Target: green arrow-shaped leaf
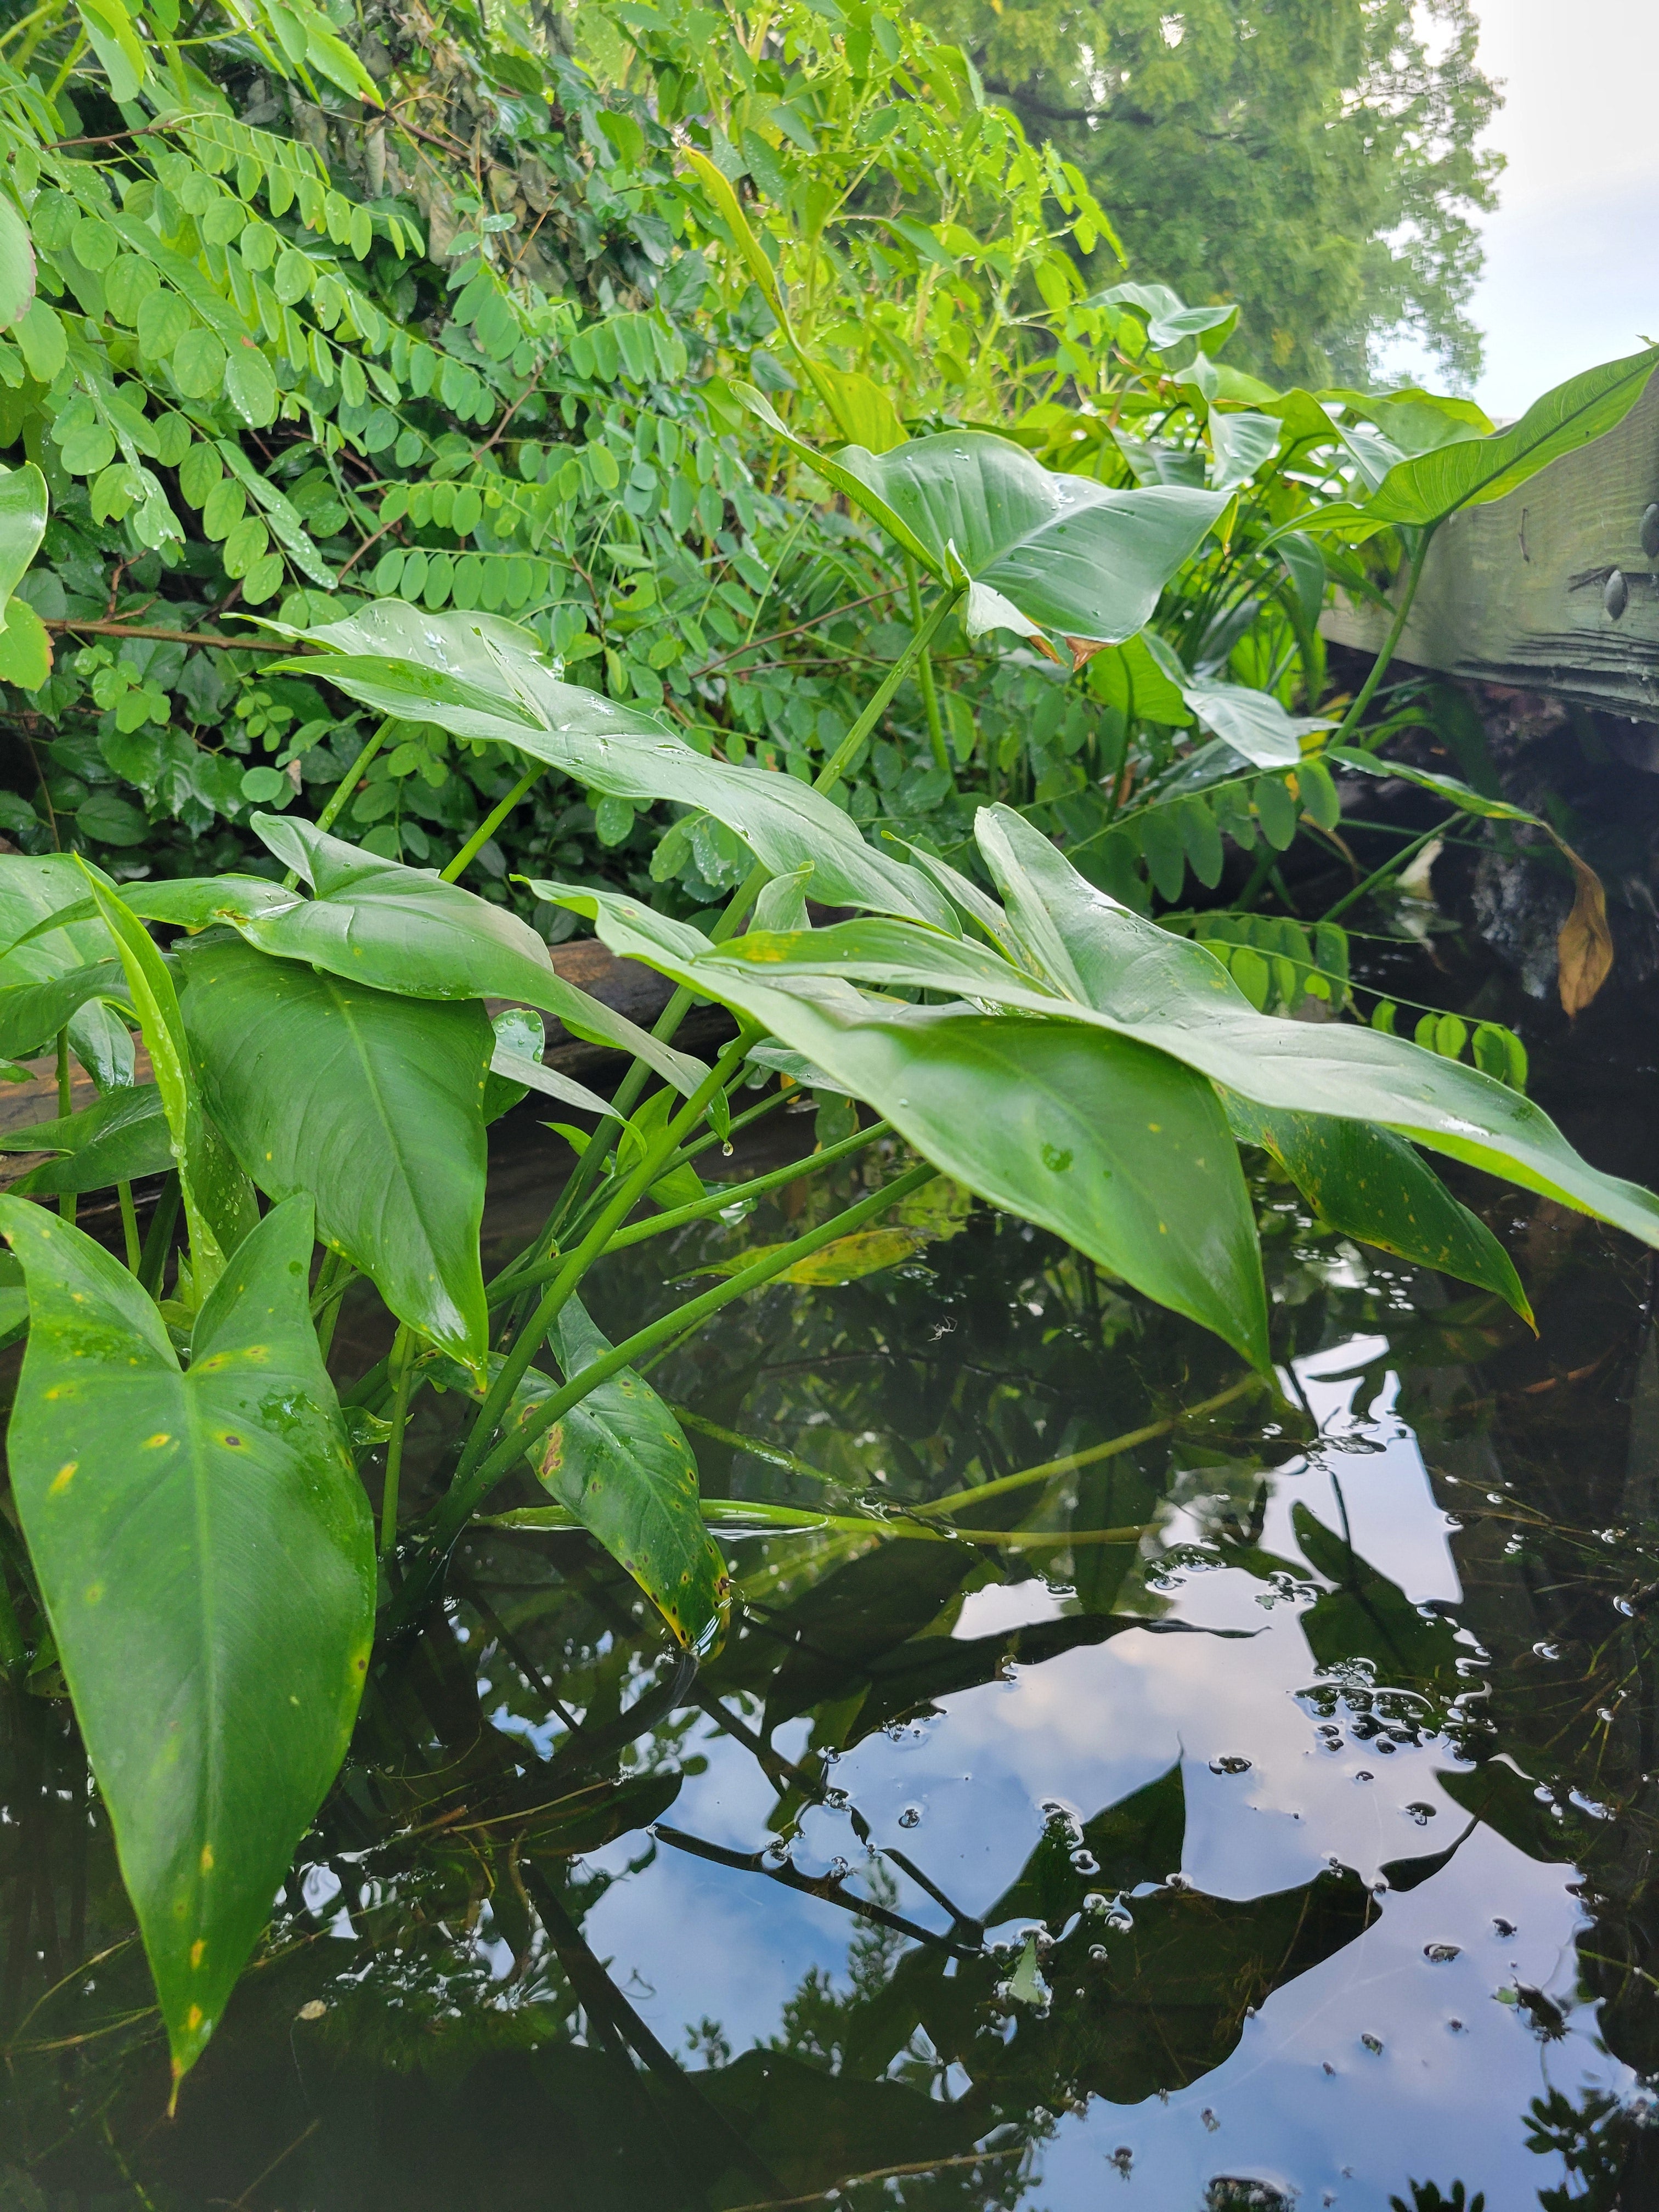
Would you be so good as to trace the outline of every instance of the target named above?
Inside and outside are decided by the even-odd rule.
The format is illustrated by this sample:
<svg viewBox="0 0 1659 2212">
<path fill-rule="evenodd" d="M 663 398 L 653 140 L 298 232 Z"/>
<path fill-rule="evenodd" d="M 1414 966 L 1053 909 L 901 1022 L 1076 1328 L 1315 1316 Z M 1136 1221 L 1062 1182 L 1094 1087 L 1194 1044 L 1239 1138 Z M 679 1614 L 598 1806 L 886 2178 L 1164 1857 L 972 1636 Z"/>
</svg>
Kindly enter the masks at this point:
<svg viewBox="0 0 1659 2212">
<path fill-rule="evenodd" d="M 180 956 L 183 1015 L 212 1116 L 249 1176 L 274 1200 L 303 1190 L 314 1198 L 318 1237 L 368 1274 L 398 1318 L 470 1365 L 483 1353 L 488 1326 L 478 1245 L 487 1164 L 482 1103 L 495 1038 L 481 1001 L 435 1005 L 368 988 L 223 937 L 189 944 Z"/>
<path fill-rule="evenodd" d="M 159 1314 L 130 1273 L 86 1236 L 27 1200 L 0 1198 L 0 1226 L 27 1276 L 31 1330 L 7 1437 L 14 1495 L 94 1771 L 106 1804 L 167 2027 L 176 2078 L 192 2065 L 212 2033 L 347 1745 L 368 1664 L 374 1622 L 374 1567 L 368 1503 L 350 1465 L 307 1307 L 312 1211 L 304 1199 L 276 1208 L 235 1252 L 196 1322 L 189 1368 L 182 1370 Z"/>
</svg>

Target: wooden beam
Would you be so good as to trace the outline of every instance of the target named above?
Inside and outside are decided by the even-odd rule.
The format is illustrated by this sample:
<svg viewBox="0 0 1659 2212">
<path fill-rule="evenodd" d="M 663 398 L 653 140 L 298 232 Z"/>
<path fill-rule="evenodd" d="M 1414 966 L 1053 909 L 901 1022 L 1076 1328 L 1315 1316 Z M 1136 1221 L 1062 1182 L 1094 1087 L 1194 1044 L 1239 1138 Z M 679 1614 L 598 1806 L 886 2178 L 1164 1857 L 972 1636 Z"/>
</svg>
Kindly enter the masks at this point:
<svg viewBox="0 0 1659 2212">
<path fill-rule="evenodd" d="M 1397 657 L 1403 662 L 1468 679 L 1549 691 L 1585 705 L 1659 721 L 1659 560 L 1643 552 L 1639 532 L 1644 510 L 1659 500 L 1659 380 L 1653 380 L 1623 423 L 1592 445 L 1561 459 L 1506 498 L 1462 512 L 1443 526 L 1432 544 Z M 1382 611 L 1339 596 L 1320 624 L 1327 639 L 1375 653 L 1388 624 Z M 1629 599 L 1621 619 L 1611 618 L 1602 599 L 1607 574 L 1616 567 L 1626 579 Z"/>
</svg>

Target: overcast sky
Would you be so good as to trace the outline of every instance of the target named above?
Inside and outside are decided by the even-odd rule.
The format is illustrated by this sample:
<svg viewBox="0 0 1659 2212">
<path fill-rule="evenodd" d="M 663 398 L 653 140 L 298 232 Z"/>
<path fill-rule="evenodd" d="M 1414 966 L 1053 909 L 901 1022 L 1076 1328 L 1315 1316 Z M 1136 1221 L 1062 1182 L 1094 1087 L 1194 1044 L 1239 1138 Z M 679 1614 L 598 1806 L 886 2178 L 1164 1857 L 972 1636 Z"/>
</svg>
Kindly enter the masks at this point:
<svg viewBox="0 0 1659 2212">
<path fill-rule="evenodd" d="M 1486 270 L 1470 311 L 1486 337 L 1486 368 L 1476 395 L 1491 414 L 1516 416 L 1541 392 L 1580 369 L 1637 349 L 1642 332 L 1659 337 L 1659 0 L 1477 0 L 1482 67 L 1504 82 L 1504 102 L 1486 139 L 1508 155 L 1498 213 L 1486 224 Z"/>
</svg>

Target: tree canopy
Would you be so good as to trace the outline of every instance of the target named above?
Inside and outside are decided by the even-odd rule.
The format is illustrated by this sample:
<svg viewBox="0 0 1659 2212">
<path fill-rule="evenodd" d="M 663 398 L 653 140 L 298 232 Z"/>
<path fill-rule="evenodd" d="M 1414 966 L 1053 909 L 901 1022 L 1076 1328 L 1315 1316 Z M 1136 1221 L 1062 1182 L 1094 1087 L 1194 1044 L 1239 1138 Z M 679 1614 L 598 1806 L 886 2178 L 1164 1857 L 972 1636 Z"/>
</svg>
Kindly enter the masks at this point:
<svg viewBox="0 0 1659 2212">
<path fill-rule="evenodd" d="M 1500 98 L 1477 64 L 1478 27 L 1470 0 L 1436 0 L 1424 11 L 1402 0 L 929 0 L 924 13 L 969 52 L 990 90 L 1079 166 L 1111 214 L 1139 277 L 1164 281 L 1186 297 L 1246 302 L 1232 357 L 1268 377 L 1362 381 L 1388 333 L 1410 333 L 1458 384 L 1471 384 L 1480 367 L 1480 339 L 1466 311 L 1481 258 L 1474 217 L 1492 206 L 1503 156 L 1476 145 Z"/>
</svg>

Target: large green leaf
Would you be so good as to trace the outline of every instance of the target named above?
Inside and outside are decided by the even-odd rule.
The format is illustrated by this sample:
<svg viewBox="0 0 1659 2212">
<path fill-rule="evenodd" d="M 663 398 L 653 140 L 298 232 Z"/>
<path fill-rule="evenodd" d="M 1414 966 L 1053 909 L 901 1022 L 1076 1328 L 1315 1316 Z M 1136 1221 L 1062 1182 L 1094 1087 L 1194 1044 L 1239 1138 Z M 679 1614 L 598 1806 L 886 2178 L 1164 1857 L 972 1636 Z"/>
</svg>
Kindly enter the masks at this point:
<svg viewBox="0 0 1659 2212">
<path fill-rule="evenodd" d="M 18 1060 L 42 1050 L 90 999 L 123 988 L 123 970 L 118 960 L 107 959 L 90 964 L 65 967 L 58 973 L 39 981 L 0 983 L 0 1059 Z"/>
<path fill-rule="evenodd" d="M 635 1579 L 684 1648 L 710 1657 L 723 1638 L 729 1606 L 729 1583 L 723 1560 L 702 1522 L 696 1462 L 678 1421 L 653 1388 L 630 1367 L 606 1379 L 531 1444 L 526 1455 L 541 1483 Z M 562 1310 L 548 1340 L 568 1382 L 613 1348 L 574 1296 Z M 532 1367 L 520 1382 L 502 1425 L 509 1434 L 560 1388 L 552 1377 Z M 486 1395 L 482 1376 L 469 1383 L 455 1376 L 475 1399 Z M 491 1355 L 491 1375 L 501 1362 Z"/>
<path fill-rule="evenodd" d="M 105 877 L 81 860 L 78 867 L 119 957 L 151 1061 L 162 1107 L 167 1116 L 187 1222 L 197 1296 L 205 1295 L 217 1279 L 225 1260 L 253 1227 L 258 1217 L 254 1192 L 204 1105 L 172 975 L 144 927 Z"/>
<path fill-rule="evenodd" d="M 774 1017 L 784 994 L 820 997 L 828 979 L 939 993 L 1099 1027 L 1153 1046 L 1242 1097 L 1269 1109 L 1370 1121 L 1659 1243 L 1659 1200 L 1639 1186 L 1598 1172 L 1578 1157 L 1541 1110 L 1503 1083 L 1397 1038 L 1347 1024 L 1292 1024 L 1256 1012 L 1210 951 L 1139 919 L 1086 882 L 1046 839 L 1011 811 L 997 808 L 980 814 L 979 839 L 1007 902 L 1006 924 L 1029 967 L 1017 967 L 987 946 L 954 942 L 900 921 L 865 921 L 796 935 L 755 935 L 705 952 L 662 938 L 656 917 L 623 915 L 617 901 L 606 901 L 599 932 L 615 949 L 631 929 L 639 956 L 686 978 L 690 987 L 752 1012 L 796 1048 L 815 1056 Z M 848 992 L 874 1019 L 885 1011 Z"/>
<path fill-rule="evenodd" d="M 213 2030 L 347 1745 L 368 1659 L 374 1612 L 374 1565 L 368 1504 L 351 1468 L 307 1306 L 312 1209 L 302 1199 L 275 1209 L 235 1252 L 196 1322 L 189 1367 L 182 1370 L 160 1316 L 129 1273 L 89 1238 L 35 1205 L 0 1198 L 0 1224 L 26 1274 L 32 1324 L 7 1439 L 14 1494 L 90 1759 L 108 1810 L 167 2027 L 176 2075 L 192 2065 Z"/>
<path fill-rule="evenodd" d="M 50 979 L 70 969 L 106 961 L 112 953 L 109 939 L 74 856 L 54 854 L 31 858 L 18 854 L 0 855 L 0 986 Z"/>
<path fill-rule="evenodd" d="M 32 462 L 17 470 L 0 470 L 0 617 L 34 556 L 44 535 L 49 511 L 46 481 L 40 469 Z M 0 290 L 5 285 L 3 217 L 0 217 Z M 0 194 L 0 210 L 11 213 Z"/>
<path fill-rule="evenodd" d="M 1049 472 L 1020 447 L 984 431 L 963 430 L 914 440 L 879 455 L 851 445 L 832 460 L 795 437 L 760 392 L 739 386 L 745 404 L 821 475 L 881 525 L 900 546 L 944 580 L 970 583 L 964 622 L 970 637 L 1000 626 L 1026 635 L 1049 629 L 1066 637 L 1081 659 L 1100 645 L 1121 643 L 1148 622 L 1164 584 L 1196 550 L 1229 503 L 1229 492 L 1164 487 L 1113 491 L 1091 478 Z"/>
<path fill-rule="evenodd" d="M 495 1038 L 482 1003 L 428 1004 L 352 984 L 295 961 L 275 959 L 227 935 L 191 942 L 180 955 L 183 1014 L 210 1111 L 247 1173 L 274 1200 L 303 1190 L 314 1198 L 318 1237 L 369 1275 L 398 1318 L 467 1364 L 476 1364 L 484 1351 L 488 1325 L 478 1246 L 487 1164 L 482 1100 Z"/>
<path fill-rule="evenodd" d="M 116 1090 L 77 1113 L 0 1134 L 0 1151 L 59 1154 L 28 1173 L 14 1188 L 22 1196 L 88 1192 L 143 1176 L 165 1172 L 173 1165 L 171 1136 L 157 1086 L 150 1084 Z"/>
<path fill-rule="evenodd" d="M 539 1439 L 532 1452 L 537 1475 L 550 1492 L 572 1510 L 650 1596 L 679 1642 L 703 1656 L 712 1656 L 724 1634 L 730 1588 L 723 1560 L 701 1521 L 696 1462 L 679 1424 L 654 1389 L 632 1369 L 623 1368 L 593 1390 Z M 548 1339 L 568 1382 L 613 1348 L 574 1297 L 566 1303 Z"/>
<path fill-rule="evenodd" d="M 228 890 L 210 907 L 207 886 L 199 886 L 208 918 L 227 921 L 257 948 L 383 990 L 428 1000 L 502 998 L 527 1003 L 559 1019 L 574 1036 L 643 1059 L 687 1096 L 708 1073 L 702 1060 L 674 1050 L 556 974 L 543 940 L 514 915 L 430 873 L 416 871 L 319 832 L 307 821 L 256 814 L 251 824 L 278 859 L 293 866 L 315 888 L 312 899 L 283 894 L 280 903 L 265 884 L 246 897 L 241 886 L 258 878 L 222 878 Z"/>
<path fill-rule="evenodd" d="M 1229 1093 L 1226 1102 L 1229 1122 L 1237 1140 L 1263 1147 L 1278 1161 L 1322 1218 L 1344 1233 L 1411 1261 L 1496 1292 L 1530 1324 L 1533 1313 L 1510 1256 L 1486 1224 L 1458 1201 L 1404 1139 L 1367 1122 L 1262 1109 Z"/>
<path fill-rule="evenodd" d="M 1367 516 L 1384 522 L 1421 526 L 1439 522 L 1461 507 L 1501 498 L 1559 457 L 1591 442 L 1620 422 L 1644 391 L 1659 362 L 1659 347 L 1596 367 L 1564 382 L 1534 402 L 1519 421 L 1486 437 L 1463 438 L 1402 459 L 1391 468 L 1364 507 Z"/>
<path fill-rule="evenodd" d="M 1187 678 L 1182 686 L 1183 699 L 1205 726 L 1251 764 L 1264 768 L 1294 768 L 1301 762 L 1301 738 L 1334 726 L 1328 718 L 1291 715 L 1273 695 L 1259 690 L 1197 678 Z"/>
<path fill-rule="evenodd" d="M 1166 642 L 1148 630 L 1137 642 L 1193 714 L 1246 760 L 1262 768 L 1294 768 L 1301 761 L 1300 738 L 1334 726 L 1327 718 L 1291 716 L 1272 693 L 1189 673 Z"/>
<path fill-rule="evenodd" d="M 1341 1023 L 1291 1024 L 1256 1013 L 1211 952 L 1139 918 L 1086 882 L 1046 839 L 1009 809 L 981 811 L 978 837 L 1017 932 L 1059 987 L 1110 1028 L 1158 1047 L 1243 1097 L 1269 1108 L 1378 1121 L 1419 1142 L 1620 1226 L 1650 1243 L 1659 1244 L 1659 1200 L 1640 1186 L 1600 1172 L 1583 1162 L 1538 1106 L 1492 1077 L 1373 1030 Z"/>
<path fill-rule="evenodd" d="M 378 712 L 435 722 L 457 735 L 507 744 L 568 774 L 591 790 L 643 802 L 666 800 L 708 812 L 736 833 L 774 876 L 812 867 L 811 896 L 822 902 L 900 912 L 953 927 L 953 912 L 917 871 L 872 849 L 834 802 L 792 776 L 707 758 L 641 709 L 562 683 L 524 645 L 515 628 L 473 613 L 428 614 L 398 602 L 376 602 L 361 614 L 306 635 L 333 658 L 286 665 L 325 678 Z"/>
<path fill-rule="evenodd" d="M 958 988 L 1007 975 L 1033 1009 L 1066 1013 L 1066 1004 L 982 948 L 900 923 L 855 923 L 834 930 L 745 939 L 716 955 L 688 924 L 670 924 L 618 896 L 538 882 L 538 895 L 592 915 L 603 941 L 742 1010 L 892 1122 L 919 1152 L 991 1203 L 1050 1228 L 1152 1297 L 1213 1329 L 1258 1364 L 1267 1364 L 1266 1307 L 1254 1223 L 1235 1148 L 1213 1089 L 1168 1056 L 1095 1025 L 898 1005 L 865 997 L 835 977 L 840 955 L 824 954 L 830 974 L 797 969 L 788 990 L 774 988 L 788 945 L 812 948 L 848 932 L 891 933 L 960 960 Z"/>
</svg>

